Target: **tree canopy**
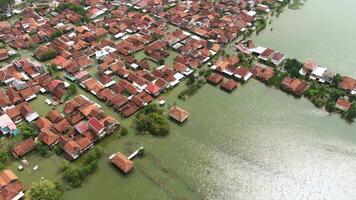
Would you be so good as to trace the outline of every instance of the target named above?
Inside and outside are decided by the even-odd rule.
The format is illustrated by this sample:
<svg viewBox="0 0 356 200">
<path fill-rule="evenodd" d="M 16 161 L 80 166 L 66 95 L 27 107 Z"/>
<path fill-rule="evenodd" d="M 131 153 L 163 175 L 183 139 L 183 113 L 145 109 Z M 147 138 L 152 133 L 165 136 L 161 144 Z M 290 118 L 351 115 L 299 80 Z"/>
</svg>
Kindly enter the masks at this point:
<svg viewBox="0 0 356 200">
<path fill-rule="evenodd" d="M 25 124 L 21 126 L 21 132 L 23 137 L 25 138 L 29 138 L 33 137 L 32 138 L 38 135 L 38 131 L 36 125 L 33 123 L 27 123 L 29 124 Z"/>
<path fill-rule="evenodd" d="M 169 134 L 169 123 L 167 117 L 163 114 L 163 110 L 159 108 L 159 106 L 155 104 L 150 104 L 143 109 L 137 114 L 135 122 L 137 131 L 141 132 L 142 133 L 146 132 L 157 136 L 163 136 Z"/>
<path fill-rule="evenodd" d="M 62 197 L 62 191 L 58 189 L 58 188 L 55 184 L 48 180 L 41 180 L 41 181 L 33 183 L 30 186 L 27 190 L 25 194 L 26 199 L 29 200 L 60 200 Z"/>
</svg>

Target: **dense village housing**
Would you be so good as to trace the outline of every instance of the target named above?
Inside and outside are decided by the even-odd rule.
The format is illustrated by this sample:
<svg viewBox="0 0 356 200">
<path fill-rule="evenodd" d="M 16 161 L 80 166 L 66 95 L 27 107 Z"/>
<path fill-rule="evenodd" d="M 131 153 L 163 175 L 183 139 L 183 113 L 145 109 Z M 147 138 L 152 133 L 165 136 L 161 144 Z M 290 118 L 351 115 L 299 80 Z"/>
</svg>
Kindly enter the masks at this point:
<svg viewBox="0 0 356 200">
<path fill-rule="evenodd" d="M 164 99 L 167 94 L 178 87 L 188 88 L 183 99 L 196 92 L 200 81 L 209 83 L 228 93 L 237 90 L 253 78 L 291 94 L 298 98 L 305 96 L 311 99 L 309 91 L 317 87 L 325 87 L 342 91 L 339 96 L 331 101 L 333 111 L 345 115 L 356 106 L 356 100 L 352 98 L 356 93 L 356 79 L 346 76 L 341 76 L 311 59 L 299 64 L 297 70 L 292 71 L 287 64 L 291 60 L 286 54 L 273 49 L 259 46 L 246 38 L 261 25 L 264 16 L 277 6 L 283 6 L 283 0 L 229 0 L 213 1 L 191 0 L 182 1 L 172 0 L 117 0 L 113 1 L 91 0 L 86 1 L 74 0 L 42 0 L 33 2 L 28 6 L 18 9 L 12 15 L 21 16 L 12 21 L 6 20 L 0 21 L 0 40 L 4 45 L 0 47 L 0 137 L 21 138 L 12 144 L 9 150 L 14 159 L 24 160 L 43 145 L 50 150 L 59 149 L 67 161 L 75 161 L 110 135 L 122 128 L 121 120 L 133 117 L 149 105 L 158 104 L 165 109 L 165 116 L 181 126 L 189 121 L 190 113 L 178 105 L 165 105 Z M 0 171 L 0 200 L 21 199 L 25 188 L 11 170 Z M 128 174 L 134 170 L 133 156 L 126 157 L 124 153 L 117 151 L 108 153 L 110 162 L 124 174 Z M 39 134 L 22 137 L 25 125 L 32 126 Z M 331 95 L 324 95 L 325 102 L 319 107 L 325 107 Z M 110 108 L 115 114 L 107 112 L 103 106 Z M 33 101 L 41 101 L 42 106 L 36 106 Z M 51 109 L 43 111 L 43 107 Z"/>
</svg>

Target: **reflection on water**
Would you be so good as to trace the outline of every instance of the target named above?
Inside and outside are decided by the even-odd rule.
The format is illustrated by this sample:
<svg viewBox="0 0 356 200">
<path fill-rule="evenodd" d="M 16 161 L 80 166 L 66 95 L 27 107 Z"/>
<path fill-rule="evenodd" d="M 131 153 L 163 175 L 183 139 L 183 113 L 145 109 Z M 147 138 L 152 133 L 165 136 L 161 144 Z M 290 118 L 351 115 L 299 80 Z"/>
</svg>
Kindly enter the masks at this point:
<svg viewBox="0 0 356 200">
<path fill-rule="evenodd" d="M 324 115 L 325 111 L 320 111 L 303 99 L 298 100 L 277 90 L 267 88 L 260 83 L 252 81 L 231 95 L 226 94 L 211 86 L 207 86 L 185 106 L 192 111 L 192 116 L 185 126 L 178 129 L 180 136 L 176 141 L 177 145 L 181 142 L 185 144 L 181 152 L 186 158 L 183 166 L 185 170 L 182 175 L 191 177 L 195 180 L 200 192 L 209 199 L 356 199 L 356 175 L 355 139 L 356 129 L 355 125 L 349 125 L 337 116 Z M 193 160 L 187 159 L 194 156 Z M 219 106 L 211 106 L 219 103 Z"/>
<path fill-rule="evenodd" d="M 289 56 L 297 58 L 301 60 L 311 59 L 315 60 L 336 72 L 351 76 L 356 77 L 356 61 L 355 57 L 356 53 L 356 40 L 355 36 L 356 28 L 354 24 L 356 20 L 356 13 L 354 9 L 356 6 L 356 1 L 344 0 L 313 0 L 306 2 L 302 9 L 298 10 L 287 10 L 281 14 L 278 18 L 274 18 L 270 27 L 273 27 L 273 31 L 267 29 L 258 35 L 252 38 L 257 44 L 276 49 L 285 53 Z"/>
</svg>

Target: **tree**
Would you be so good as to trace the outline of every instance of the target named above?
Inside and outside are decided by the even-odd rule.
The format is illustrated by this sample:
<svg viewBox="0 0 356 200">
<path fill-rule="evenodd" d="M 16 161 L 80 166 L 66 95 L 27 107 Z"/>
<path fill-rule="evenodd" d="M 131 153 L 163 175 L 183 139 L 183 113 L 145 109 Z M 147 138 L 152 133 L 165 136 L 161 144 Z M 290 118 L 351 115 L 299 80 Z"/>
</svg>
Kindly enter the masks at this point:
<svg viewBox="0 0 356 200">
<path fill-rule="evenodd" d="M 36 148 L 37 152 L 43 157 L 47 156 L 49 152 L 48 148 L 45 144 L 41 143 L 38 143 Z"/>
<path fill-rule="evenodd" d="M 76 95 L 78 92 L 77 88 L 74 84 L 70 84 L 68 87 L 68 94 L 71 95 Z"/>
<path fill-rule="evenodd" d="M 9 156 L 7 152 L 0 150 L 0 170 L 4 168 L 6 164 L 9 160 Z"/>
<path fill-rule="evenodd" d="M 128 133 L 128 129 L 125 127 L 123 127 L 120 132 L 120 135 L 123 136 L 127 135 Z"/>
<path fill-rule="evenodd" d="M 25 194 L 25 199 L 30 200 L 60 200 L 62 196 L 62 193 L 55 184 L 48 180 L 41 180 L 41 181 L 33 183 L 30 186 L 27 190 Z"/>
<path fill-rule="evenodd" d="M 333 101 L 328 101 L 325 107 L 325 108 L 329 113 L 330 111 L 330 113 L 335 111 L 335 104 L 337 104 Z"/>
<path fill-rule="evenodd" d="M 300 77 L 300 76 L 299 72 L 302 67 L 303 67 L 303 63 L 299 62 L 297 59 L 288 59 L 290 58 L 286 59 L 284 66 L 285 70 L 293 77 Z"/>
<path fill-rule="evenodd" d="M 58 37 L 62 35 L 62 32 L 60 30 L 56 30 L 54 33 L 49 36 L 49 40 L 53 40 Z"/>
<path fill-rule="evenodd" d="M 98 166 L 98 162 L 102 155 L 102 150 L 96 147 L 83 157 L 83 159 L 79 165 L 69 165 L 69 166 L 65 171 L 63 175 L 64 180 L 68 182 L 72 187 L 80 187 L 87 176 L 93 173 L 94 173 Z"/>
<path fill-rule="evenodd" d="M 163 114 L 163 110 L 159 108 L 157 104 L 152 104 L 147 106 L 138 113 L 135 120 L 136 128 L 139 132 L 147 132 L 153 135 L 160 136 L 164 136 L 168 134 L 169 134 L 169 125 L 167 117 Z"/>
<path fill-rule="evenodd" d="M 47 67 L 47 72 L 51 75 L 53 75 L 51 76 L 55 75 L 58 70 L 54 64 L 50 64 L 46 65 Z"/>
<path fill-rule="evenodd" d="M 336 74 L 333 78 L 332 84 L 336 87 L 338 87 L 338 86 L 342 80 L 342 76 L 340 74 Z"/>
<path fill-rule="evenodd" d="M 57 53 L 55 49 L 51 48 L 49 48 L 48 51 L 41 55 L 40 60 L 44 62 L 45 61 L 51 60 L 52 59 L 56 57 Z"/>
<path fill-rule="evenodd" d="M 345 117 L 348 121 L 353 122 L 355 120 L 356 116 L 356 103 L 354 103 L 351 108 L 347 111 L 346 110 Z"/>
<path fill-rule="evenodd" d="M 10 12 L 12 12 L 12 9 L 15 2 L 15 0 L 0 0 L 0 9 L 3 10 L 10 9 Z"/>
<path fill-rule="evenodd" d="M 21 130 L 21 132 L 23 136 L 25 139 L 30 138 L 32 138 L 38 135 L 38 131 L 36 125 L 33 123 L 28 123 L 30 124 L 26 124 L 22 125 Z"/>
<path fill-rule="evenodd" d="M 62 171 L 62 172 L 67 170 L 70 164 L 68 163 L 70 162 L 64 159 L 62 159 L 59 163 L 59 170 Z"/>
<path fill-rule="evenodd" d="M 85 176 L 85 174 L 83 170 L 79 167 L 74 165 L 70 165 L 66 171 L 65 172 L 63 177 L 71 186 L 76 187 L 80 187 L 82 184 L 83 180 Z"/>
</svg>

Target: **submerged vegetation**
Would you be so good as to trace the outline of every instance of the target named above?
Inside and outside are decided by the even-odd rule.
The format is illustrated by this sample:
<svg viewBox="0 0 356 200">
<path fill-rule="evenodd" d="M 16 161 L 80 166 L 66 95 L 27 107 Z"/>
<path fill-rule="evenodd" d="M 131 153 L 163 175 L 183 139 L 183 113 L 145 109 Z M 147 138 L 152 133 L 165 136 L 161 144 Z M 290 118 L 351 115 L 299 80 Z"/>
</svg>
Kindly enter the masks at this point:
<svg viewBox="0 0 356 200">
<path fill-rule="evenodd" d="M 263 17 L 259 18 L 258 18 L 255 23 L 256 25 L 256 33 L 257 35 L 262 31 L 265 29 L 266 29 L 267 25 L 267 19 Z"/>
<path fill-rule="evenodd" d="M 190 97 L 197 93 L 205 83 L 205 80 L 203 79 L 196 79 L 193 77 L 189 77 L 186 83 L 187 89 L 183 90 L 178 96 L 179 99 L 184 99 L 188 97 Z"/>
<path fill-rule="evenodd" d="M 294 10 L 300 9 L 304 4 L 304 0 L 291 0 L 289 4 L 288 3 L 288 8 Z"/>
<path fill-rule="evenodd" d="M 164 111 L 156 104 L 151 104 L 140 110 L 136 117 L 135 121 L 135 125 L 138 132 L 139 133 L 148 133 L 157 136 L 164 136 L 169 134 L 169 123 L 167 118 L 164 114 Z"/>
<path fill-rule="evenodd" d="M 96 147 L 90 151 L 80 159 L 79 163 L 73 164 L 68 165 L 70 166 L 64 167 L 63 167 L 65 164 L 61 162 L 61 169 L 64 170 L 63 179 L 67 182 L 73 187 L 80 187 L 84 181 L 87 176 L 93 174 L 96 170 L 98 166 L 99 161 L 102 156 L 102 150 L 97 147 Z"/>
<path fill-rule="evenodd" d="M 40 180 L 42 181 L 35 182 L 30 185 L 25 194 L 25 199 L 28 200 L 58 200 L 62 199 L 62 196 L 63 192 L 61 188 L 58 184 L 52 183 L 51 181 L 47 180 Z"/>
</svg>

